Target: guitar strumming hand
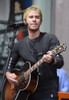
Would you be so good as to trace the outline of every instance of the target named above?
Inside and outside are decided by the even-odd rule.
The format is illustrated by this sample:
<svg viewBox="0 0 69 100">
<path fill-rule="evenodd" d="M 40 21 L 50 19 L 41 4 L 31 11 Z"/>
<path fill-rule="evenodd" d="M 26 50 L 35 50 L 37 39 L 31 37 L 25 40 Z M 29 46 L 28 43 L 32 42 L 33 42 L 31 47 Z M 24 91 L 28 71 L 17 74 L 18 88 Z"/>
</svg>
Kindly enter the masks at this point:
<svg viewBox="0 0 69 100">
<path fill-rule="evenodd" d="M 12 83 L 17 84 L 19 82 L 16 80 L 17 76 L 15 73 L 6 72 L 6 76 L 9 82 Z"/>
</svg>

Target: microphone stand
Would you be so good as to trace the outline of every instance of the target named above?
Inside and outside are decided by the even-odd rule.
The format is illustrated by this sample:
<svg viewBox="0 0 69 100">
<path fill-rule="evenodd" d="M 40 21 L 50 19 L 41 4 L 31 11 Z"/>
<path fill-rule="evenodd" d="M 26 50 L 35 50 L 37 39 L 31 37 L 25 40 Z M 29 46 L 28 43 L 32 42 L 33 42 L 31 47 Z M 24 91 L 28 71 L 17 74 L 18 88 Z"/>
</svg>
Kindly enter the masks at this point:
<svg viewBox="0 0 69 100">
<path fill-rule="evenodd" d="M 9 65 L 9 61 L 11 60 L 10 57 L 11 59 L 12 50 L 14 45 L 14 41 L 16 37 L 16 33 L 17 29 L 16 30 L 15 28 L 14 33 L 12 37 L 9 37 L 10 42 L 9 42 L 8 46 L 9 50 L 9 52 L 7 60 L 5 67 L 6 69 L 4 73 L 6 72 Z"/>
<path fill-rule="evenodd" d="M 6 80 L 6 76 L 5 75 L 9 65 L 10 65 L 11 58 L 12 50 L 14 45 L 14 41 L 16 37 L 17 28 L 19 27 L 16 27 L 16 28 L 12 26 L 14 28 L 14 32 L 12 33 L 14 33 L 12 37 L 9 37 L 10 42 L 9 42 L 8 46 L 9 48 L 9 52 L 8 57 L 6 63 L 4 67 L 3 74 L 2 82 L 0 88 L 0 92 L 3 92 L 3 88 Z"/>
</svg>

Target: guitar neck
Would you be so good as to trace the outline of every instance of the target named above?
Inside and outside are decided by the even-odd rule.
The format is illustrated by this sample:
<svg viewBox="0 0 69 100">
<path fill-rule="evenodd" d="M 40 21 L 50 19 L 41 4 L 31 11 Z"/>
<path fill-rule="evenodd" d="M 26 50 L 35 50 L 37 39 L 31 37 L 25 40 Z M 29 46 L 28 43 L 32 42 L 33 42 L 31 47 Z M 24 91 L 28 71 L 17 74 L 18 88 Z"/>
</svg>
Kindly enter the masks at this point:
<svg viewBox="0 0 69 100">
<path fill-rule="evenodd" d="M 67 46 L 66 43 L 62 43 L 64 44 L 61 44 L 49 52 L 49 55 L 56 55 L 60 53 L 61 53 L 66 50 Z M 24 77 L 26 77 L 34 71 L 38 66 L 44 62 L 42 58 L 29 69 L 24 73 Z"/>
<path fill-rule="evenodd" d="M 31 68 L 27 70 L 24 74 L 25 78 L 26 77 L 30 74 L 36 69 L 38 68 L 38 66 L 44 62 L 42 58 L 40 60 L 31 67 L 29 67 Z"/>
</svg>

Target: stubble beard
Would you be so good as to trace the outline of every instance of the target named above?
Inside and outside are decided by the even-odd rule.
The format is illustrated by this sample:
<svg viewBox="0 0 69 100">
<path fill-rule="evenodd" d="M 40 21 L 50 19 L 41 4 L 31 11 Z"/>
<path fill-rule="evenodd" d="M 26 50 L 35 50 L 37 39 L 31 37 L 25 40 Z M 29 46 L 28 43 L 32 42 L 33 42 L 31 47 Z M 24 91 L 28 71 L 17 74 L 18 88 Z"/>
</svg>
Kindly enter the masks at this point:
<svg viewBox="0 0 69 100">
<path fill-rule="evenodd" d="M 29 27 L 29 31 L 33 32 L 37 32 L 39 29 L 40 28 L 34 29 L 30 29 Z"/>
</svg>

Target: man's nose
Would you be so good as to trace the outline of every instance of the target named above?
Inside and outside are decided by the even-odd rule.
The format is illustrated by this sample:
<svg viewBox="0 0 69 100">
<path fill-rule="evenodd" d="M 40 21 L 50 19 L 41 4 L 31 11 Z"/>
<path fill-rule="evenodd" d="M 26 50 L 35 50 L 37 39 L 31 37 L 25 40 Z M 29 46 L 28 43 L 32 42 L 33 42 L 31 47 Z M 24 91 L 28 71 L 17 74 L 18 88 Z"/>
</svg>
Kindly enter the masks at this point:
<svg viewBox="0 0 69 100">
<path fill-rule="evenodd" d="M 37 20 L 36 19 L 36 17 L 33 17 L 33 21 Z"/>
</svg>

